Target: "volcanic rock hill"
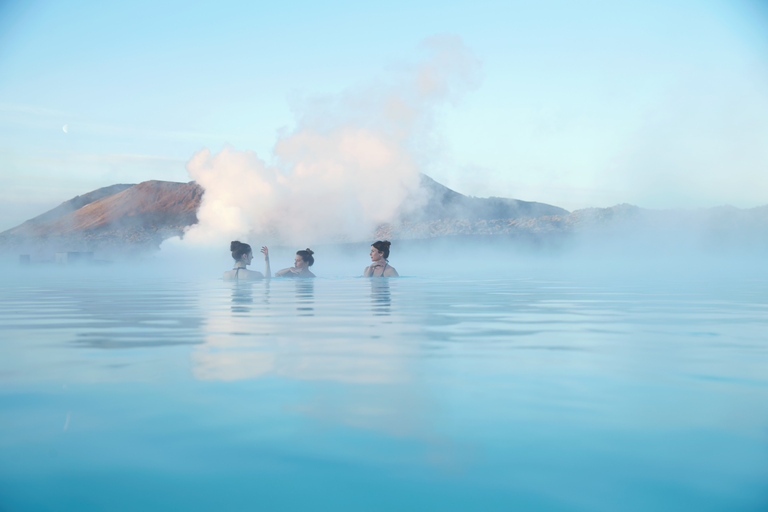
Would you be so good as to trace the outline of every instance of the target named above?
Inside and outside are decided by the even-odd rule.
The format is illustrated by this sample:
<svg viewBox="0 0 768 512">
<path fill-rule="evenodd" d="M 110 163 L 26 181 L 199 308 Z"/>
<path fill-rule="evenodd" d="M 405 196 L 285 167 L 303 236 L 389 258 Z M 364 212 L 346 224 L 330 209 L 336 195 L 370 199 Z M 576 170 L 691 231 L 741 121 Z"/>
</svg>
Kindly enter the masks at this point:
<svg viewBox="0 0 768 512">
<path fill-rule="evenodd" d="M 678 242 L 686 238 L 701 244 L 743 246 L 745 241 L 768 249 L 768 206 L 743 210 L 727 206 L 700 210 L 649 210 L 626 204 L 605 208 L 590 208 L 571 212 L 548 204 L 493 197 L 478 198 L 462 195 L 422 174 L 420 190 L 404 204 L 420 204 L 418 209 L 404 210 L 397 222 L 380 226 L 371 236 L 380 239 L 422 239 L 461 235 L 522 236 L 542 239 L 562 235 L 584 234 L 615 241 L 644 236 L 648 239 L 666 237 Z M 135 252 L 156 249 L 167 238 L 183 235 L 185 228 L 197 222 L 197 212 L 203 197 L 204 190 L 195 183 L 148 181 L 136 185 L 120 184 L 102 188 L 74 198 L 47 212 L 0 234 L 0 252 L 48 254 L 50 259 L 54 252 L 77 251 Z"/>
<path fill-rule="evenodd" d="M 402 216 L 405 222 L 432 222 L 440 220 L 458 220 L 475 221 L 499 219 L 508 219 L 531 218 L 556 215 L 563 216 L 568 215 L 568 211 L 562 208 L 542 203 L 495 197 L 485 198 L 470 197 L 459 193 L 437 182 L 428 176 L 421 174 L 420 187 L 420 192 L 427 197 L 427 202 L 419 211 L 410 213 Z"/>
<path fill-rule="evenodd" d="M 120 184 L 102 188 L 74 198 L 43 214 L 0 234 L 0 246 L 6 250 L 28 250 L 54 252 L 66 251 L 125 250 L 142 250 L 158 247 L 166 238 L 183 235 L 184 228 L 197 222 L 196 214 L 203 196 L 203 189 L 194 182 L 184 183 L 149 181 L 135 185 Z M 501 198 L 484 199 L 465 196 L 438 183 L 425 175 L 421 175 L 421 189 L 417 194 L 426 201 L 421 209 L 401 215 L 407 226 L 424 226 L 436 222 L 454 223 L 465 221 L 487 221 L 495 219 L 515 219 L 568 214 L 567 210 L 546 204 Z M 429 230 L 418 230 L 402 234 L 407 237 L 417 233 L 425 233 L 429 238 Z M 449 229 L 443 229 L 437 235 L 451 234 Z"/>
<path fill-rule="evenodd" d="M 587 208 L 563 214 L 544 214 L 533 216 L 440 218 L 435 220 L 407 221 L 381 226 L 377 229 L 374 239 L 419 239 L 449 236 L 522 236 L 540 240 L 567 237 L 579 239 L 580 243 L 633 247 L 646 247 L 662 245 L 696 247 L 728 252 L 748 248 L 768 251 L 768 205 L 749 209 L 740 209 L 729 206 L 691 210 L 653 210 L 625 204 L 604 208 Z"/>
<path fill-rule="evenodd" d="M 0 234 L 0 245 L 7 250 L 21 249 L 52 252 L 65 251 L 89 251 L 107 249 L 119 249 L 140 250 L 158 247 L 161 242 L 167 238 L 181 235 L 185 227 L 197 222 L 196 213 L 201 201 L 203 192 L 202 188 L 194 182 L 184 183 L 149 181 L 134 185 L 122 184 L 102 188 L 74 198 L 43 214 Z"/>
</svg>

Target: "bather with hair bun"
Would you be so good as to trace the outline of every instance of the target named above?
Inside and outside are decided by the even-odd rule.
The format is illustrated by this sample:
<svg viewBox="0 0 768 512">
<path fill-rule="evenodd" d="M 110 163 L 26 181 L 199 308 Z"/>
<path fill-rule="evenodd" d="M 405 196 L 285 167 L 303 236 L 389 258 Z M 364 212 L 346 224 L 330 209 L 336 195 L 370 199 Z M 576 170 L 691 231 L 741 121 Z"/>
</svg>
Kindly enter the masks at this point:
<svg viewBox="0 0 768 512">
<path fill-rule="evenodd" d="M 313 251 L 308 248 L 307 249 L 297 251 L 294 260 L 294 265 L 295 266 L 283 269 L 275 273 L 275 277 L 300 278 L 312 278 L 316 277 L 309 269 L 314 263 Z M 262 251 L 269 251 L 265 246 Z"/>
<path fill-rule="evenodd" d="M 261 252 L 265 257 L 265 274 L 255 271 L 249 270 L 246 268 L 251 262 L 253 258 L 252 251 L 250 245 L 239 241 L 232 241 L 230 245 L 230 249 L 232 256 L 235 261 L 235 265 L 233 269 L 224 273 L 223 280 L 257 280 L 266 278 L 269 279 L 271 275 L 268 251 L 266 247 L 262 247 Z"/>
<path fill-rule="evenodd" d="M 371 245 L 371 249 L 370 256 L 372 261 L 371 265 L 365 268 L 363 276 L 366 277 L 395 277 L 399 276 L 395 268 L 389 265 L 388 260 L 390 250 L 391 242 L 384 240 L 386 241 L 378 241 Z"/>
</svg>

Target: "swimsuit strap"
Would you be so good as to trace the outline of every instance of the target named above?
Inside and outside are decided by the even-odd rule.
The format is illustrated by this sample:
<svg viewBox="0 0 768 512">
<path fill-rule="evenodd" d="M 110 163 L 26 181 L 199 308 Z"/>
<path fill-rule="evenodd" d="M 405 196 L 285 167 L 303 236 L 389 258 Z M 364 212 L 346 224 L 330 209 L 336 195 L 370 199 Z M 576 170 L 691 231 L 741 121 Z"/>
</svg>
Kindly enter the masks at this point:
<svg viewBox="0 0 768 512">
<path fill-rule="evenodd" d="M 386 261 L 385 264 L 382 270 L 382 272 L 380 276 L 378 277 L 384 277 L 384 273 L 388 265 L 388 264 Z"/>
</svg>

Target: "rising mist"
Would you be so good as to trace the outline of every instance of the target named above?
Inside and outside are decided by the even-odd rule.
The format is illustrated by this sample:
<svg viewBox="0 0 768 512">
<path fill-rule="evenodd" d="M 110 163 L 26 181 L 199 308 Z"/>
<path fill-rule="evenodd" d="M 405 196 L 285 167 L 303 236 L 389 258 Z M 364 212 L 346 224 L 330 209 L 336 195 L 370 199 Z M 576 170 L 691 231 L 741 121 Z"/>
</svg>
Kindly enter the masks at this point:
<svg viewBox="0 0 768 512">
<path fill-rule="evenodd" d="M 364 239 L 370 237 L 376 227 L 422 207 L 428 199 L 420 187 L 420 170 L 428 152 L 435 109 L 446 102 L 454 101 L 477 83 L 479 63 L 457 36 L 439 36 L 426 40 L 422 45 L 428 57 L 418 64 L 402 70 L 382 83 L 350 90 L 333 97 L 315 99 L 302 105 L 296 129 L 280 137 L 268 161 L 251 151 L 227 147 L 217 153 L 205 148 L 192 157 L 186 166 L 190 176 L 206 190 L 198 213 L 199 223 L 189 228 L 184 238 L 188 243 L 221 245 L 233 239 L 259 239 L 268 242 L 281 242 L 303 246 L 320 242 Z"/>
</svg>

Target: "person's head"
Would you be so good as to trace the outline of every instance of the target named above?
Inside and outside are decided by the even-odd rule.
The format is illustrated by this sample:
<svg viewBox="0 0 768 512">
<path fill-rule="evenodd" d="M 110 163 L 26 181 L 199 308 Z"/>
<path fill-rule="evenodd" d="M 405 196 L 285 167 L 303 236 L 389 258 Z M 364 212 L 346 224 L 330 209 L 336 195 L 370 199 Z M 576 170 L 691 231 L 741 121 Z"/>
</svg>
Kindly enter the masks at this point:
<svg viewBox="0 0 768 512">
<path fill-rule="evenodd" d="M 387 241 L 378 241 L 371 245 L 371 261 L 387 260 L 389 256 L 391 242 Z"/>
<path fill-rule="evenodd" d="M 252 257 L 252 251 L 250 245 L 237 241 L 231 241 L 230 248 L 233 259 L 237 262 L 242 262 L 246 264 L 250 264 Z"/>
<path fill-rule="evenodd" d="M 314 261 L 313 255 L 313 251 L 308 248 L 305 250 L 301 250 L 297 251 L 295 258 L 294 263 L 295 268 L 303 268 L 308 267 L 313 265 Z"/>
</svg>

